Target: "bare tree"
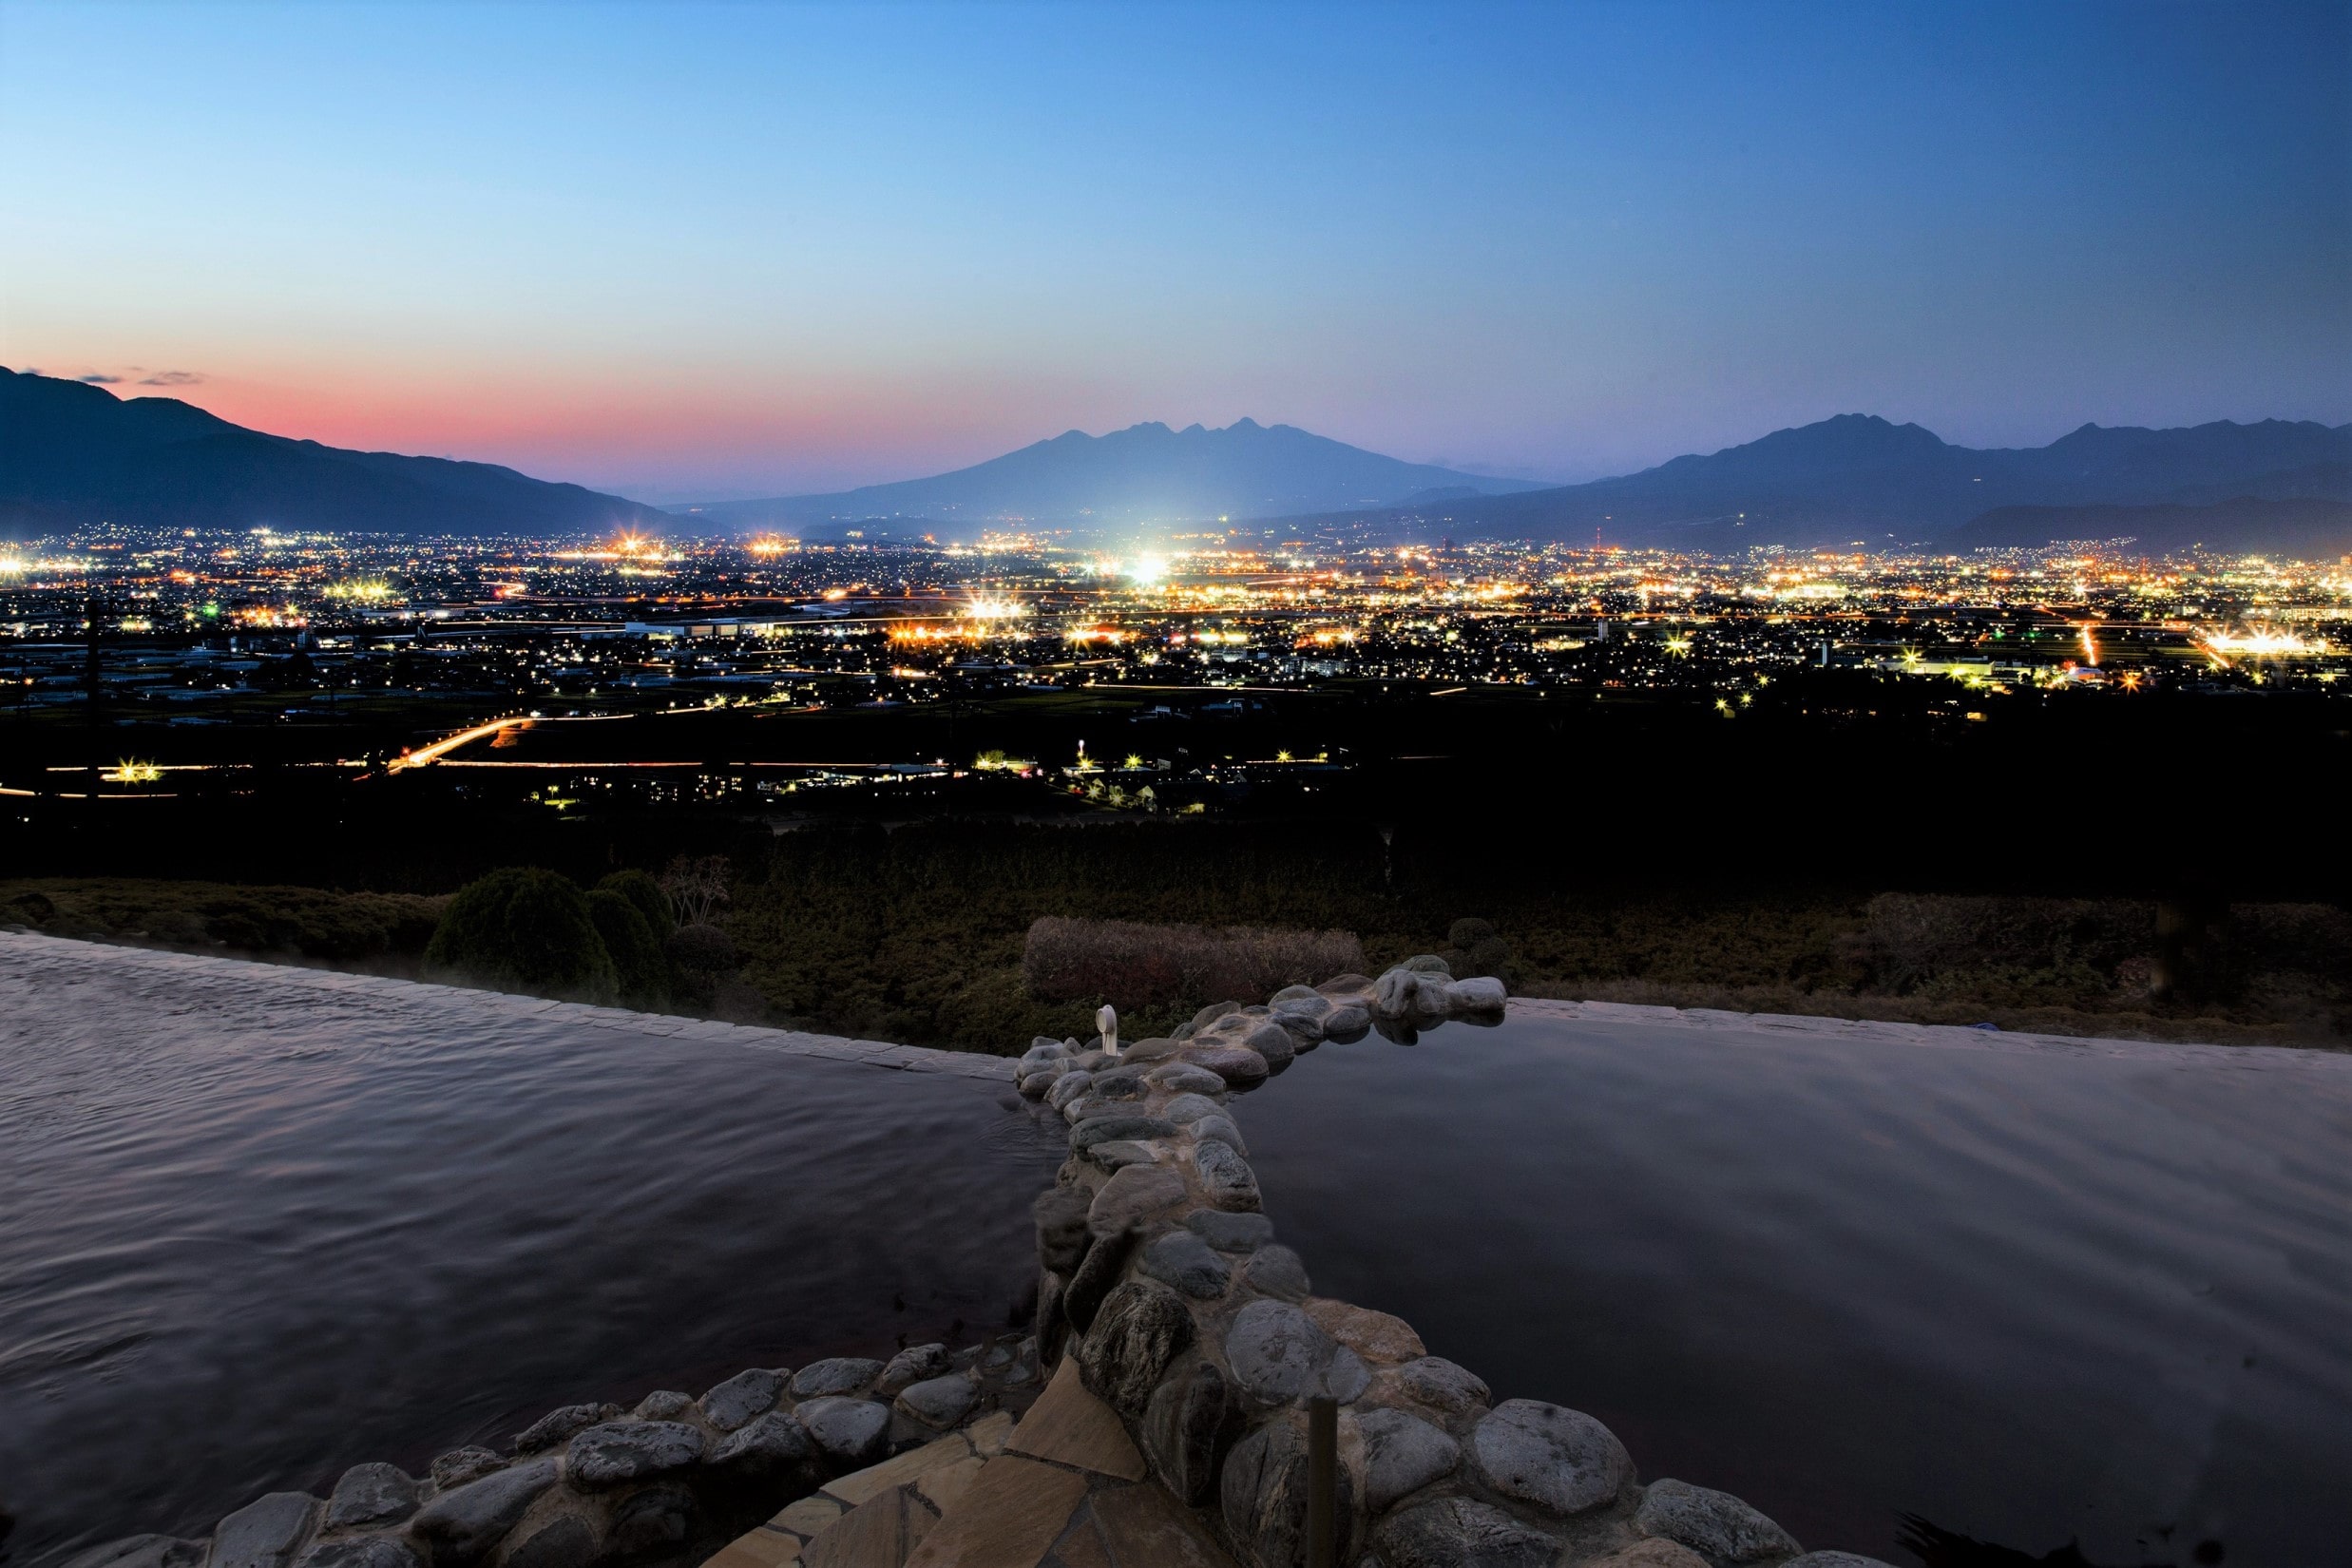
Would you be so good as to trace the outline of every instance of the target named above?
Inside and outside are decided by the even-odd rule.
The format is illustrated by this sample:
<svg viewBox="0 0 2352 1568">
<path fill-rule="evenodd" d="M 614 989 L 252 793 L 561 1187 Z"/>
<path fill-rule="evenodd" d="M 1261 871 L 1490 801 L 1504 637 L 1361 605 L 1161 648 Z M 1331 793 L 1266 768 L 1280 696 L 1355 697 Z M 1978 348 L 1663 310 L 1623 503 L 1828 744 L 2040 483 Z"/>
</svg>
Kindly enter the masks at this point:
<svg viewBox="0 0 2352 1568">
<path fill-rule="evenodd" d="M 729 903 L 730 864 L 724 856 L 689 857 L 674 857 L 659 882 L 680 926 L 710 924 L 719 908 Z"/>
</svg>

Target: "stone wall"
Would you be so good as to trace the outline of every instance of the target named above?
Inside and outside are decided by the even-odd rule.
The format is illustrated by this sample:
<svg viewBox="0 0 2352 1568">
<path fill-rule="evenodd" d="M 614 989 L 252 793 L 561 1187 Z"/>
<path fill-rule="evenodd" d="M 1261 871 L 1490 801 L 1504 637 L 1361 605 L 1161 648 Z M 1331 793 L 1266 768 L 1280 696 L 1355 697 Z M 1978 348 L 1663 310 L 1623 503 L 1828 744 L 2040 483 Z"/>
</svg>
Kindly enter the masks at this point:
<svg viewBox="0 0 2352 1568">
<path fill-rule="evenodd" d="M 421 1478 L 388 1463 L 362 1463 L 347 1471 L 325 1500 L 298 1492 L 271 1493 L 222 1520 L 207 1539 L 136 1535 L 79 1554 L 63 1568 L 687 1568 L 830 1480 L 930 1443 L 1001 1410 L 1024 1409 L 1040 1386 L 1033 1340 L 948 1350 L 942 1344 L 912 1348 L 888 1361 L 837 1357 L 798 1368 L 749 1368 L 694 1399 L 681 1392 L 654 1392 L 629 1410 L 608 1403 L 559 1407 L 513 1437 L 504 1453 L 469 1446 L 440 1455 Z"/>
<path fill-rule="evenodd" d="M 1447 1017 L 1501 1017 L 1505 996 L 1496 981 L 1452 981 L 1440 959 L 1423 957 L 1375 978 L 1354 975 L 1277 993 L 1266 1006 L 1213 1005 L 1170 1039 L 1144 1041 L 1116 1054 L 1041 1040 L 1021 1062 L 1022 1090 L 1068 1120 L 1071 1155 L 1035 1208 L 1042 1275 L 1036 1341 L 1044 1368 L 1074 1356 L 1086 1387 L 1116 1409 L 1158 1479 L 1252 1568 L 1292 1568 L 1305 1560 L 1310 1400 L 1327 1396 L 1338 1405 L 1338 1562 L 1356 1568 L 1859 1568 L 1871 1560 L 1843 1552 L 1805 1552 L 1782 1528 L 1736 1497 L 1666 1478 L 1642 1484 L 1625 1446 L 1593 1416 L 1536 1400 L 1497 1400 L 1474 1372 L 1428 1352 L 1410 1326 L 1392 1316 L 1313 1295 L 1304 1260 L 1274 1238 L 1229 1099 L 1327 1041 L 1357 1041 L 1375 1028 L 1395 1039 Z"/>
</svg>

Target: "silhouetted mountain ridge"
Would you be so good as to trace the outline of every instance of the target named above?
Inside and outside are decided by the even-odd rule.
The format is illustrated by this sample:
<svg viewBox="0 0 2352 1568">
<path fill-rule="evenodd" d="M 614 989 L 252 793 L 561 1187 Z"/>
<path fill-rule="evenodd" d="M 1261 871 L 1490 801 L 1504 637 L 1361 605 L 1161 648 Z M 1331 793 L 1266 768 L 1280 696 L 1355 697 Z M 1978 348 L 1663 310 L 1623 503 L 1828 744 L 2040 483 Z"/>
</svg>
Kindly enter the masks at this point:
<svg viewBox="0 0 2352 1568">
<path fill-rule="evenodd" d="M 1952 446 L 1920 426 L 1848 413 L 1711 453 L 1682 456 L 1638 473 L 1578 485 L 1451 503 L 1440 508 L 1396 508 L 1349 520 L 1457 536 L 1582 540 L 1598 533 L 1605 543 L 1725 550 L 1760 545 L 1934 541 L 1984 513 L 2006 507 L 2194 506 L 2228 501 L 2352 501 L 2352 427 L 2289 421 L 2221 422 L 2172 430 L 2083 426 L 2043 448 L 1981 449 Z M 1337 521 L 1336 512 L 1296 523 Z"/>
<path fill-rule="evenodd" d="M 149 526 L 298 527 L 410 532 L 569 534 L 675 522 L 655 508 L 573 485 L 540 481 L 498 465 L 345 449 L 245 429 L 175 398 L 121 399 L 99 386 L 0 369 L 0 532 L 19 536 L 106 521 Z"/>
<path fill-rule="evenodd" d="M 1267 426 L 1246 417 L 1220 430 L 1195 424 L 1177 431 L 1156 420 L 1095 437 L 1076 429 L 977 465 L 937 475 L 831 493 L 673 508 L 733 527 L 751 528 L 890 519 L 971 524 L 1015 519 L 1100 525 L 1223 517 L 1252 518 L 1304 511 L 1394 506 L 1433 491 L 1478 494 L 1538 488 L 1534 482 L 1488 478 L 1395 459 L 1281 424 Z"/>
</svg>

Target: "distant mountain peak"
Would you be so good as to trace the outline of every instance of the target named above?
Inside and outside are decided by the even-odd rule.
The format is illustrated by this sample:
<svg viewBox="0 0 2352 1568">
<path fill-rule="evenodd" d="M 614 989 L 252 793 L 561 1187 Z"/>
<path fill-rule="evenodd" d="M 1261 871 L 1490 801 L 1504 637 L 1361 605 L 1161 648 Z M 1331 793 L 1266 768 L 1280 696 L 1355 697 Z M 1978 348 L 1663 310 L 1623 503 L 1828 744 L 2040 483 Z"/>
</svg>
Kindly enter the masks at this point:
<svg viewBox="0 0 2352 1568">
<path fill-rule="evenodd" d="M 0 370 L 0 531 L 37 534 L 101 521 L 216 526 L 269 526 L 413 532 L 583 534 L 621 526 L 659 526 L 664 515 L 653 508 L 571 485 L 538 481 L 498 465 L 343 449 L 245 429 L 176 398 L 122 398 L 97 385 Z"/>
<path fill-rule="evenodd" d="M 1089 526 L 1262 517 L 1390 504 L 1437 491 L 1477 494 L 1540 488 L 1534 482 L 1494 479 L 1387 457 L 1285 425 L 1266 426 L 1246 415 L 1221 430 L 1195 422 L 1176 431 L 1161 421 L 1141 422 L 1097 437 L 1077 430 L 953 472 L 832 494 L 711 504 L 694 508 L 698 515 L 751 528 L 895 517 L 954 523 L 1001 519 L 1082 521 Z"/>
</svg>

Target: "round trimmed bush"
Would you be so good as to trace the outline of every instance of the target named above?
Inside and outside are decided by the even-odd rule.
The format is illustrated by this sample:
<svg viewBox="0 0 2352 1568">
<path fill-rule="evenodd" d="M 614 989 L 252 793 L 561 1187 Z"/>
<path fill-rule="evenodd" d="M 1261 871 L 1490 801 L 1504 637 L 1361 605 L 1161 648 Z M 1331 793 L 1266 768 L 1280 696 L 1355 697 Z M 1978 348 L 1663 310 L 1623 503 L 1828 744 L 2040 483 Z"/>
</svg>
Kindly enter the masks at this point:
<svg viewBox="0 0 2352 1568">
<path fill-rule="evenodd" d="M 575 995 L 597 1001 L 610 1001 L 618 985 L 614 963 L 591 917 L 586 898 L 567 878 L 537 868 L 511 868 L 492 872 L 454 895 L 424 954 L 429 967 L 457 972 L 485 983 Z"/>
<path fill-rule="evenodd" d="M 633 1005 L 657 1005 L 666 1000 L 668 972 L 662 947 L 637 905 L 619 891 L 602 887 L 586 894 L 587 912 L 612 961 L 621 1000 Z"/>
<path fill-rule="evenodd" d="M 631 869 L 608 874 L 598 883 L 598 890 L 616 893 L 627 900 L 641 915 L 657 944 L 666 941 L 678 927 L 669 898 L 655 878 L 643 870 Z"/>
</svg>

